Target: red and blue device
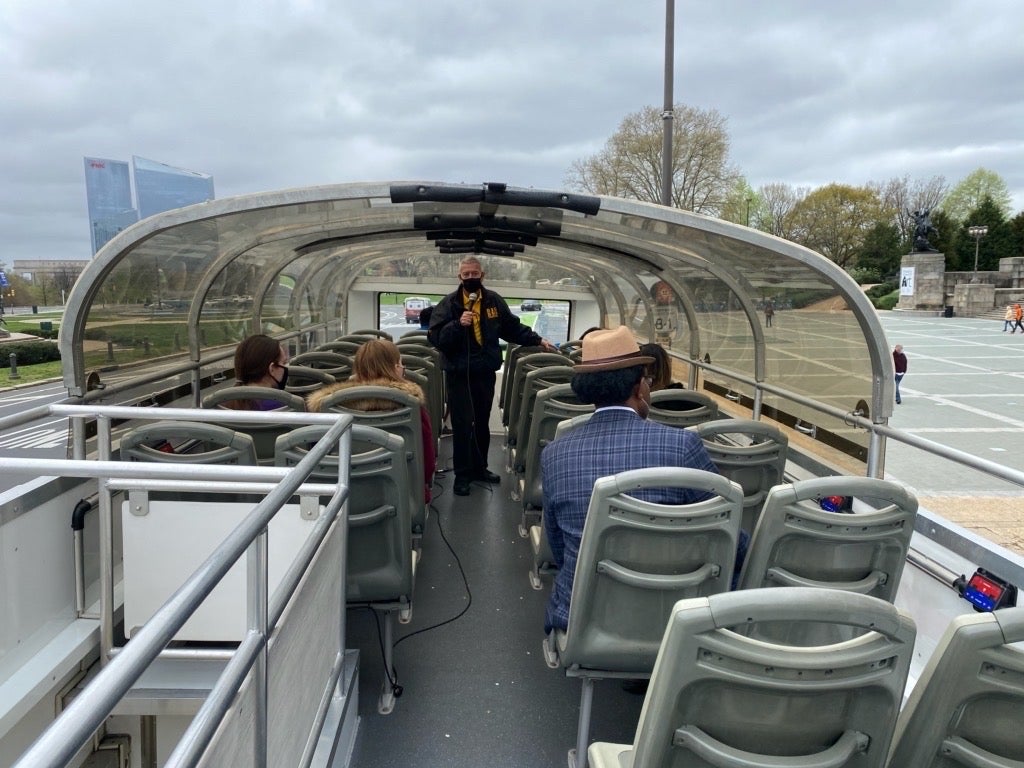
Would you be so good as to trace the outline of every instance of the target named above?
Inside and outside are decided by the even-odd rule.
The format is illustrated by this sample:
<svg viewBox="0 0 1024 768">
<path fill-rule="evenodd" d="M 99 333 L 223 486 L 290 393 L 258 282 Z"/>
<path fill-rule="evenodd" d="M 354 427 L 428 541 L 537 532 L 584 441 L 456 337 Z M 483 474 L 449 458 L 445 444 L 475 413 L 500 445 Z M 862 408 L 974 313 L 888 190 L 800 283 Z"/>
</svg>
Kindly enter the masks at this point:
<svg viewBox="0 0 1024 768">
<path fill-rule="evenodd" d="M 1017 589 L 1014 585 L 979 567 L 969 579 L 960 578 L 958 586 L 962 596 L 972 604 L 977 611 L 990 612 L 1003 607 L 1011 606 L 1016 604 Z"/>
</svg>

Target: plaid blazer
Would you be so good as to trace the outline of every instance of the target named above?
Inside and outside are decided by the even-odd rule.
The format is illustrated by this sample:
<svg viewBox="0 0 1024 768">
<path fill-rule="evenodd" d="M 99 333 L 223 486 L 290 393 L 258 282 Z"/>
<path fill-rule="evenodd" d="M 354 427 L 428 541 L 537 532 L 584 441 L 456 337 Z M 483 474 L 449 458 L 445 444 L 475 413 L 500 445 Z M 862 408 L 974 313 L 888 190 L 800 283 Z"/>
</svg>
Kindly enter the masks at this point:
<svg viewBox="0 0 1024 768">
<path fill-rule="evenodd" d="M 579 548 L 594 482 L 599 478 L 634 469 L 661 466 L 687 467 L 718 473 L 699 436 L 692 431 L 643 420 L 629 408 L 603 408 L 596 411 L 588 422 L 545 447 L 541 457 L 544 524 L 558 570 L 545 616 L 545 630 L 567 627 L 569 606 Z M 637 492 L 638 498 L 664 504 L 686 504 L 709 498 L 709 494 L 676 488 L 652 489 Z"/>
</svg>

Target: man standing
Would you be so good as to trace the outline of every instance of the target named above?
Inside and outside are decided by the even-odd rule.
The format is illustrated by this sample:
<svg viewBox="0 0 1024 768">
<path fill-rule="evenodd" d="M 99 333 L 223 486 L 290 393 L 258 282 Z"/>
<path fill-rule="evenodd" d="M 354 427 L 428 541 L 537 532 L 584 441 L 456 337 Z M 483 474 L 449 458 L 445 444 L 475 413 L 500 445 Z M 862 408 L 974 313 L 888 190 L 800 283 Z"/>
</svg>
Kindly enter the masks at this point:
<svg viewBox="0 0 1024 768">
<path fill-rule="evenodd" d="M 650 379 L 645 377 L 645 366 L 655 360 L 642 354 L 629 328 L 621 326 L 613 330 L 595 330 L 583 340 L 582 361 L 576 365 L 571 385 L 580 401 L 594 404 L 597 409 L 589 421 L 548 445 L 541 455 L 544 525 L 558 570 L 545 616 L 545 631 L 567 627 L 577 556 L 594 483 L 598 478 L 633 469 L 661 466 L 686 467 L 718 473 L 697 433 L 646 420 L 650 406 Z M 710 494 L 677 488 L 651 488 L 637 493 L 637 497 L 663 504 L 687 504 L 710 498 Z"/>
<path fill-rule="evenodd" d="M 486 468 L 490 438 L 489 421 L 495 388 L 496 372 L 503 362 L 499 339 L 522 345 L 541 345 L 552 351 L 556 348 L 518 320 L 500 295 L 483 287 L 484 272 L 478 258 L 468 255 L 459 265 L 460 288 L 444 297 L 435 308 L 431 316 L 428 339 L 442 354 L 453 437 L 454 493 L 461 496 L 469 495 L 472 480 L 498 484 L 500 477 Z"/>
<path fill-rule="evenodd" d="M 896 344 L 892 353 L 895 373 L 895 400 L 896 404 L 901 404 L 900 384 L 907 370 L 907 358 L 903 351 L 902 345 Z"/>
</svg>

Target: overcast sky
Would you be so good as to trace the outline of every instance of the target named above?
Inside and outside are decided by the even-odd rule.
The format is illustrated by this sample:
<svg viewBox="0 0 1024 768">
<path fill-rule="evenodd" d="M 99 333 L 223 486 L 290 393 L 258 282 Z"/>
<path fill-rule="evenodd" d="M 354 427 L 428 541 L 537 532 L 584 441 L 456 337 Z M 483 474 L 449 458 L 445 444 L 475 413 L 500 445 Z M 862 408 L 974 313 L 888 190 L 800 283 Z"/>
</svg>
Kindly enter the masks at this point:
<svg viewBox="0 0 1024 768">
<path fill-rule="evenodd" d="M 24 258 L 89 258 L 90 250 L 83 173 L 83 156 L 128 160 L 134 155 L 214 175 L 217 197 L 300 186 L 361 181 L 424 180 L 475 183 L 491 181 L 560 190 L 571 162 L 599 151 L 626 114 L 663 102 L 665 2 L 661 0 L 280 0 L 274 1 L 0 0 L 0 264 Z M 728 120 L 733 160 L 754 188 L 773 181 L 811 187 L 833 182 L 857 185 L 901 176 L 925 180 L 940 174 L 952 185 L 979 166 L 995 171 L 1009 184 L 1015 213 L 1024 209 L 1024 2 L 1017 0 L 676 0 L 675 102 L 718 111 Z"/>
</svg>

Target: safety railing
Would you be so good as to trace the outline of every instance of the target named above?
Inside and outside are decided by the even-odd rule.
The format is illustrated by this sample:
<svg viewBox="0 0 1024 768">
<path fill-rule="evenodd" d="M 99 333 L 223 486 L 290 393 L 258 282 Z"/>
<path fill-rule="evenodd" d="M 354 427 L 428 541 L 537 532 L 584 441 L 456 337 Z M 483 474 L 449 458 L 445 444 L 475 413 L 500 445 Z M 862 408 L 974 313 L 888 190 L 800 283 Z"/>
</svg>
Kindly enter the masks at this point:
<svg viewBox="0 0 1024 768">
<path fill-rule="evenodd" d="M 109 661 L 93 681 L 83 689 L 15 765 L 19 768 L 65 765 L 93 735 L 143 673 L 158 657 L 175 658 L 180 652 L 164 649 L 239 559 L 245 554 L 247 630 L 165 766 L 193 766 L 199 763 L 243 687 L 252 698 L 252 720 L 239 726 L 253 735 L 247 752 L 256 766 L 268 765 L 268 688 L 267 659 L 269 639 L 283 626 L 283 617 L 296 606 L 290 602 L 330 536 L 337 565 L 335 595 L 337 599 L 337 636 L 323 694 L 312 702 L 313 720 L 306 741 L 295 746 L 293 764 L 309 765 L 344 663 L 344 556 L 347 537 L 346 500 L 348 496 L 352 417 L 339 415 L 219 411 L 216 418 L 223 423 L 250 424 L 273 420 L 296 425 L 325 424 L 330 428 L 296 467 L 289 469 L 267 467 L 180 465 L 112 460 L 111 423 L 116 420 L 145 419 L 200 421 L 209 419 L 209 412 L 189 409 L 150 409 L 54 404 L 0 422 L 0 428 L 38 415 L 65 416 L 74 421 L 97 420 L 100 460 L 3 459 L 10 471 L 97 479 L 99 484 L 101 657 Z M 256 494 L 264 496 L 230 534 L 122 648 L 113 649 L 113 497 L 132 490 Z M 306 540 L 281 579 L 273 597 L 268 590 L 268 525 L 284 504 L 297 495 L 301 499 L 328 499 Z M 340 456 L 337 484 L 305 482 L 312 470 L 332 450 Z"/>
</svg>

